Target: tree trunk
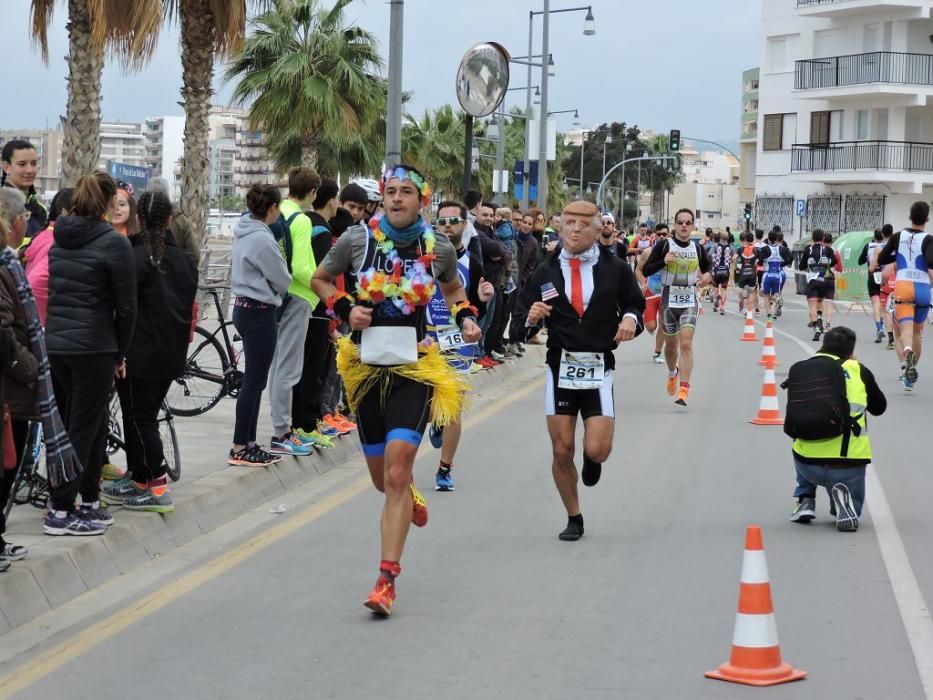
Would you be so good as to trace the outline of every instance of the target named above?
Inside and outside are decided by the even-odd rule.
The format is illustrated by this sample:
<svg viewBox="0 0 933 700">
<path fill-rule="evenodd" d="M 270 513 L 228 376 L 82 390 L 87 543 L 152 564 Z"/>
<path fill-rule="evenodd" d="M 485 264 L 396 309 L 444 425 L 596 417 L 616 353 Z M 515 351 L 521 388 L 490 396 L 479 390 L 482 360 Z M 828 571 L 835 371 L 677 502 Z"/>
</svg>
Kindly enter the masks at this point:
<svg viewBox="0 0 933 700">
<path fill-rule="evenodd" d="M 317 155 L 318 147 L 317 140 L 312 137 L 306 137 L 301 140 L 301 166 L 317 170 Z"/>
<path fill-rule="evenodd" d="M 69 20 L 67 26 L 69 42 L 66 116 L 63 123 L 62 186 L 73 186 L 80 176 L 96 171 L 100 152 L 101 94 L 101 80 L 104 61 L 103 54 L 95 51 L 92 46 L 90 14 L 88 8 L 88 0 L 68 0 Z"/>
<path fill-rule="evenodd" d="M 209 155 L 209 117 L 211 102 L 215 39 L 214 23 L 208 0 L 187 0 L 178 4 L 181 32 L 181 55 L 183 74 L 183 86 L 181 90 L 186 117 L 184 131 L 184 147 L 181 183 L 181 211 L 182 225 L 187 226 L 199 246 L 205 238 L 206 224 L 206 206 L 208 201 Z"/>
</svg>

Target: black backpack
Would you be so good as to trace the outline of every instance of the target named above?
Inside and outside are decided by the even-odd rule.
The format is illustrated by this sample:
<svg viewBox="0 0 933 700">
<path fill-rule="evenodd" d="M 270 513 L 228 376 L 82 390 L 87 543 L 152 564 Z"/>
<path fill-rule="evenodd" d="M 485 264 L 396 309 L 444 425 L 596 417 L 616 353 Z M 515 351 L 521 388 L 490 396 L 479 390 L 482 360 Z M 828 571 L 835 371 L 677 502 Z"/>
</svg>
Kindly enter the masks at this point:
<svg viewBox="0 0 933 700">
<path fill-rule="evenodd" d="M 793 439 L 822 440 L 843 436 L 841 456 L 847 455 L 850 434 L 860 435 L 861 430 L 856 417 L 851 416 L 846 387 L 846 376 L 842 360 L 823 355 L 816 355 L 791 366 L 788 377 L 781 385 L 787 392 L 787 405 L 783 431 Z"/>
<path fill-rule="evenodd" d="M 294 219 L 303 212 L 299 211 L 291 214 L 287 219 L 281 214 L 276 221 L 271 224 L 270 228 L 287 264 L 288 272 L 292 273 L 293 242 L 290 233 L 290 226 Z"/>
</svg>

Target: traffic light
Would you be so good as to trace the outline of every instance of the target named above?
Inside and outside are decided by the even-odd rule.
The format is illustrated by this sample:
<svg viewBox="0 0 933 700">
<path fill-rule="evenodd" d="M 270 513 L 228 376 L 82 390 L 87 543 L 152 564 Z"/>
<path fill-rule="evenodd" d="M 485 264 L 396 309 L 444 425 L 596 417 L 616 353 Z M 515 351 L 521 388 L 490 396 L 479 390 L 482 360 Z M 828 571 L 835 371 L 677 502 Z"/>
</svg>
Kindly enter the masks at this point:
<svg viewBox="0 0 933 700">
<path fill-rule="evenodd" d="M 675 129 L 670 131 L 669 140 L 669 151 L 676 154 L 680 152 L 681 140 L 681 134 L 680 130 Z"/>
<path fill-rule="evenodd" d="M 752 219 L 752 204 L 746 203 L 744 207 L 744 216 L 745 228 L 746 232 L 751 231 Z"/>
</svg>

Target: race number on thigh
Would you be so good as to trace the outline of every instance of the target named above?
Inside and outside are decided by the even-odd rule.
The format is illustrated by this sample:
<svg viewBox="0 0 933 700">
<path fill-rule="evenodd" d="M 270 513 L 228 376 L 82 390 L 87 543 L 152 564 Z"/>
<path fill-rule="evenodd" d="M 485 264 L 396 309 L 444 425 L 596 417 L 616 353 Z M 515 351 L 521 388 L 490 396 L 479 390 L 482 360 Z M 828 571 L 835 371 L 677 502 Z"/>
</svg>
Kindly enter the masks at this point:
<svg viewBox="0 0 933 700">
<path fill-rule="evenodd" d="M 602 386 L 605 374 L 603 353 L 583 352 L 570 352 L 563 350 L 559 372 L 558 387 L 563 389 L 580 390 L 591 390 L 598 389 Z"/>
<path fill-rule="evenodd" d="M 688 308 L 694 306 L 696 302 L 695 288 L 691 286 L 671 286 L 669 289 L 668 308 Z"/>
</svg>

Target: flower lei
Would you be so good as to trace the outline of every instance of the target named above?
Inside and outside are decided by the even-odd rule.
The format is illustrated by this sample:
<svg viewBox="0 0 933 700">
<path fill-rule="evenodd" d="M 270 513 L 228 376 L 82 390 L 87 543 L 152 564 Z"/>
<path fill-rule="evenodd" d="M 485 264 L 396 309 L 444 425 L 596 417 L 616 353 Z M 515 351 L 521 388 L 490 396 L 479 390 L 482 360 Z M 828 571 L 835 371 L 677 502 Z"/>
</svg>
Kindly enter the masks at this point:
<svg viewBox="0 0 933 700">
<path fill-rule="evenodd" d="M 425 253 L 415 260 L 407 274 L 402 274 L 403 265 L 393 243 L 379 227 L 379 221 L 371 219 L 369 223 L 372 236 L 376 240 L 378 248 L 387 258 L 392 267 L 391 273 L 371 268 L 359 274 L 356 289 L 358 301 L 376 304 L 389 301 L 406 316 L 414 313 L 417 307 L 426 305 L 435 293 L 436 287 L 434 278 L 430 271 L 436 239 L 435 235 L 431 227 L 426 225 L 422 233 Z"/>
</svg>

